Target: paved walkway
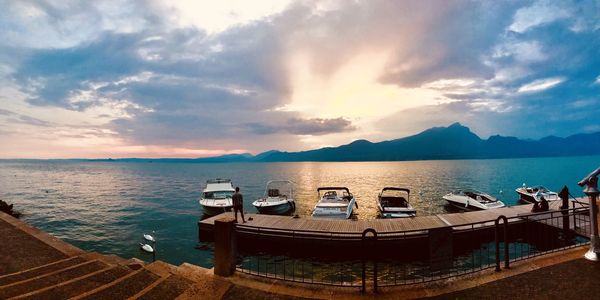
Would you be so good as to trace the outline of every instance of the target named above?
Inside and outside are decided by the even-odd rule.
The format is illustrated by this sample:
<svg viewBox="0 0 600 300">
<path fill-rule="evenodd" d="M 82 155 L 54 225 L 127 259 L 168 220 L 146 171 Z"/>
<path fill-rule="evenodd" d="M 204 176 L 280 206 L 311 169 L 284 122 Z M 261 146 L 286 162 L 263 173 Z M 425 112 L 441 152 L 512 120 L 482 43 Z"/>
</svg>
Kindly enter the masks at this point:
<svg viewBox="0 0 600 300">
<path fill-rule="evenodd" d="M 429 299 L 495 299 L 499 298 L 508 299 L 596 299 L 600 297 L 600 263 L 588 261 L 582 258 L 566 262 L 499 280 L 473 288 L 442 295 Z"/>
</svg>

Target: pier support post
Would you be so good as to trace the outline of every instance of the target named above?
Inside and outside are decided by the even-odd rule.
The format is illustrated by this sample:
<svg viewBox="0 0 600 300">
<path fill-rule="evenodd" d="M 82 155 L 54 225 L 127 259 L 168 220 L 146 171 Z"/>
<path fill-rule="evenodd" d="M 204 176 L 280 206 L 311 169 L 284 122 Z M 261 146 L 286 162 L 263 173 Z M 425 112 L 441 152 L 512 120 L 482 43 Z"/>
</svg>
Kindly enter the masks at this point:
<svg viewBox="0 0 600 300">
<path fill-rule="evenodd" d="M 562 211 L 563 218 L 562 219 L 563 231 L 564 239 L 566 240 L 562 241 L 566 243 L 571 240 L 572 234 L 570 228 L 570 218 L 568 208 L 569 210 L 568 196 L 569 198 L 569 191 L 567 186 L 564 186 L 562 190 L 560 191 L 559 196 L 560 197 L 562 201 L 562 205 L 560 208 Z"/>
<path fill-rule="evenodd" d="M 447 227 L 443 227 L 431 229 L 428 230 L 428 234 L 430 267 L 432 271 L 440 271 L 451 270 L 453 263 L 453 228 L 449 226 Z"/>
<path fill-rule="evenodd" d="M 509 251 L 508 228 L 508 220 L 506 216 L 500 215 L 495 221 L 495 249 L 496 267 L 495 271 L 497 272 L 501 271 L 500 264 L 500 243 L 499 224 L 500 220 L 503 220 L 503 231 L 504 239 L 503 237 L 504 245 L 504 269 L 509 269 L 510 268 L 509 264 L 510 260 L 509 255 Z"/>
<path fill-rule="evenodd" d="M 214 221 L 214 239 L 215 243 L 214 260 L 214 274 L 225 277 L 233 275 L 235 271 L 236 261 L 236 247 L 235 224 L 235 219 L 231 217 L 224 217 Z"/>
</svg>

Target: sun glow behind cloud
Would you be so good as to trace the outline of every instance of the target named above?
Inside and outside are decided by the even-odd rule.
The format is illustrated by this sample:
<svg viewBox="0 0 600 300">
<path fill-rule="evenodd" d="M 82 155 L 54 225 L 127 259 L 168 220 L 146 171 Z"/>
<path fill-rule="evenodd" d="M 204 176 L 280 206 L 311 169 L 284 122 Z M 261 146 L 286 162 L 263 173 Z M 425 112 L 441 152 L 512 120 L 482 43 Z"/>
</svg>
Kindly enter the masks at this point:
<svg viewBox="0 0 600 300">
<path fill-rule="evenodd" d="M 333 118 L 341 116 L 350 119 L 364 130 L 369 130 L 368 125 L 370 121 L 384 117 L 400 110 L 425 105 L 442 103 L 448 101 L 436 90 L 424 88 L 403 88 L 396 85 L 379 83 L 379 79 L 385 66 L 388 56 L 387 52 L 376 52 L 372 53 L 363 53 L 351 59 L 332 74 L 322 74 L 311 69 L 312 63 L 309 56 L 304 54 L 293 55 L 289 63 L 289 69 L 292 86 L 292 91 L 289 104 L 279 108 L 281 110 L 299 112 L 306 117 Z M 320 139 L 314 137 L 307 139 L 314 143 Z M 331 137 L 323 137 L 324 140 Z"/>
<path fill-rule="evenodd" d="M 205 30 L 210 34 L 215 34 L 223 31 L 233 26 L 239 26 L 280 12 L 288 6 L 290 2 L 289 0 L 265 0 L 255 1 L 233 0 L 212 1 L 206 0 L 172 0 L 168 6 L 173 8 L 179 16 L 173 21 L 181 26 L 193 25 Z"/>
</svg>

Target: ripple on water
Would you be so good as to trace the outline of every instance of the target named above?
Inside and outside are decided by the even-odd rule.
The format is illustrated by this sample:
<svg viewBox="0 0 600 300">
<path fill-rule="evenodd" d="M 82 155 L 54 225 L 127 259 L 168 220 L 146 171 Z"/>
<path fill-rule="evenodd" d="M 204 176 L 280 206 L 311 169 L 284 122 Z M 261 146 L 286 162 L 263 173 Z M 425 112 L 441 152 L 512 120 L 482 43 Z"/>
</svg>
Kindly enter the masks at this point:
<svg viewBox="0 0 600 300">
<path fill-rule="evenodd" d="M 312 162 L 290 163 L 219 164 L 87 162 L 75 161 L 0 161 L 0 199 L 8 200 L 24 213 L 24 220 L 86 250 L 115 254 L 125 257 L 151 258 L 140 252 L 138 244 L 143 233 L 154 231 L 157 238 L 157 258 L 176 264 L 188 262 L 211 266 L 213 247 L 205 245 L 197 249 L 197 222 L 202 213 L 197 201 L 205 181 L 210 178 L 231 178 L 235 186 L 240 186 L 245 197 L 245 209 L 254 212 L 251 202 L 263 195 L 266 181 L 273 179 L 288 179 L 296 183 L 297 214 L 308 218 L 317 200 L 316 187 L 327 185 L 347 185 L 359 201 L 358 219 L 368 219 L 377 217 L 376 196 L 383 186 L 403 186 L 411 189 L 411 202 L 421 216 L 445 213 L 445 202 L 441 197 L 449 191 L 460 188 L 476 188 L 500 197 L 508 204 L 516 204 L 514 189 L 524 182 L 531 184 L 543 184 L 556 191 L 567 184 L 575 196 L 581 193 L 575 182 L 595 168 L 599 157 L 588 157 L 485 160 L 449 161 L 386 162 L 318 163 Z"/>
</svg>

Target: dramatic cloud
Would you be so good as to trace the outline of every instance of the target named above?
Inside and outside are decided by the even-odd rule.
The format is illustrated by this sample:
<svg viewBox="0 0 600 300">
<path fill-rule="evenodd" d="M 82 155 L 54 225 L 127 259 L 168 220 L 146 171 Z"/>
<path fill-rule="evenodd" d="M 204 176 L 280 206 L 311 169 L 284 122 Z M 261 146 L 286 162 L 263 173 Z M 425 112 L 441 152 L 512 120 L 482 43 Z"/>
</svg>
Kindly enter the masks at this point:
<svg viewBox="0 0 600 300">
<path fill-rule="evenodd" d="M 227 5 L 198 1 L 74 1 L 0 1 L 0 100 L 0 157 L 201 156 L 274 149 L 297 150 L 344 143 L 363 138 L 378 140 L 396 138 L 425 129 L 460 121 L 484 136 L 497 133 L 527 138 L 548 135 L 566 135 L 600 128 L 597 120 L 599 97 L 600 8 L 597 1 L 529 1 L 525 2 L 437 1 L 263 1 L 259 3 L 231 2 Z"/>
<path fill-rule="evenodd" d="M 565 81 L 565 78 L 557 77 L 555 78 L 549 78 L 536 80 L 530 83 L 526 84 L 522 86 L 518 89 L 518 92 L 535 92 L 545 90 L 551 88 L 564 81 Z"/>
<path fill-rule="evenodd" d="M 323 135 L 333 133 L 339 133 L 347 131 L 352 131 L 356 129 L 356 127 L 352 126 L 350 121 L 340 117 L 341 118 L 329 119 L 316 118 L 308 119 L 292 118 L 287 121 L 287 124 L 275 126 L 270 126 L 263 123 L 252 123 L 247 125 L 252 129 L 252 131 L 259 134 L 270 134 L 278 132 L 284 132 L 299 135 Z"/>
</svg>

